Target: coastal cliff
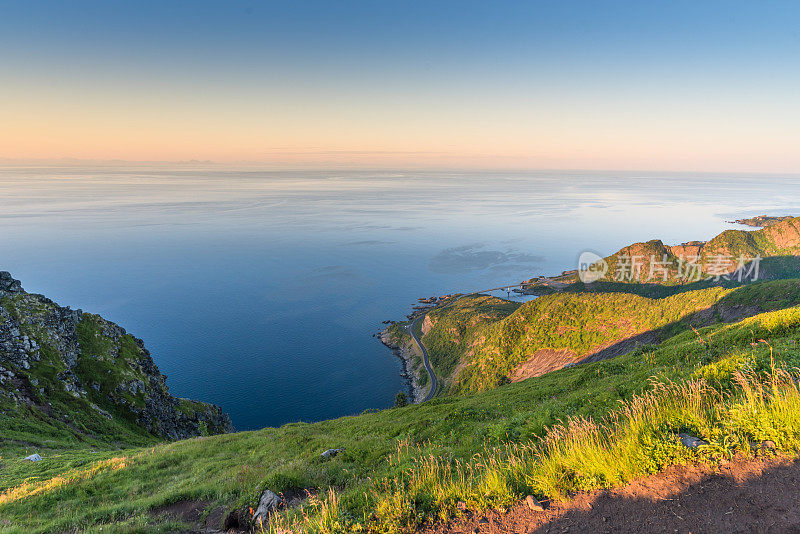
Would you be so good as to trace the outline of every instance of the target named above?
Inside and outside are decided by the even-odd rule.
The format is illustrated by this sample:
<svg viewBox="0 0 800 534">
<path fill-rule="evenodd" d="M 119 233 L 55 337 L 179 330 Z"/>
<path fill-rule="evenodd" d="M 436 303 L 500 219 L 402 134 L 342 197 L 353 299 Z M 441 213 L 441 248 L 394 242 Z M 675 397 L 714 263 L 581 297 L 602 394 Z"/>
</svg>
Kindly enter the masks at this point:
<svg viewBox="0 0 800 534">
<path fill-rule="evenodd" d="M 428 384 L 427 377 L 416 349 L 410 336 L 406 335 L 398 335 L 395 329 L 389 327 L 381 332 L 379 338 L 383 344 L 389 348 L 402 360 L 403 370 L 402 376 L 405 378 L 409 388 L 409 401 L 414 404 L 421 402 L 424 398 L 427 390 L 426 387 Z"/>
<path fill-rule="evenodd" d="M 4 416 L 0 422 L 0 440 L 11 439 L 36 443 L 35 435 L 42 435 L 42 427 L 47 426 L 53 438 L 67 441 L 116 441 L 124 443 L 145 443 L 156 438 L 175 440 L 201 435 L 231 432 L 234 428 L 229 418 L 218 406 L 174 397 L 169 393 L 165 380 L 142 341 L 129 334 L 121 327 L 99 316 L 60 306 L 42 295 L 27 293 L 8 272 L 0 272 L 0 411 Z"/>
</svg>

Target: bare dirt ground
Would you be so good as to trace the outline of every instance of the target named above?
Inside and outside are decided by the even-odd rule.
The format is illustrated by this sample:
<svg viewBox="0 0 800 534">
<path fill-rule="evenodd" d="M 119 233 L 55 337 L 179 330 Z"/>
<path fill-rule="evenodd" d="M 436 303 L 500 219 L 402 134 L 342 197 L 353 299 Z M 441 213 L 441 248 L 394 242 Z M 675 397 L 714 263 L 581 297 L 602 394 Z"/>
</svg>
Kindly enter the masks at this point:
<svg viewBox="0 0 800 534">
<path fill-rule="evenodd" d="M 431 528 L 419 530 L 419 534 L 464 534 L 601 533 L 800 533 L 800 460 L 781 458 L 758 459 L 740 458 L 713 466 L 676 466 L 658 474 L 636 480 L 623 487 L 578 494 L 566 502 L 545 504 L 545 511 L 533 511 L 520 502 L 505 514 L 496 511 L 475 513 L 465 512 L 464 517 Z"/>
<path fill-rule="evenodd" d="M 518 382 L 533 377 L 537 377 L 562 368 L 567 365 L 572 363 L 576 363 L 582 359 L 573 351 L 569 349 L 539 349 L 532 354 L 527 361 L 517 366 L 514 370 L 510 378 L 512 382 Z"/>
<path fill-rule="evenodd" d="M 253 530 L 249 528 L 239 526 L 243 514 L 248 513 L 243 510 L 228 510 L 224 507 L 215 505 L 211 500 L 184 500 L 156 508 L 151 512 L 156 518 L 178 520 L 187 524 L 188 528 L 182 530 L 180 534 L 240 534 L 250 532 L 261 532 L 260 529 Z M 282 507 L 290 508 L 298 506 L 317 494 L 315 489 L 296 489 L 281 494 L 284 500 Z"/>
<path fill-rule="evenodd" d="M 174 519 L 182 521 L 188 524 L 194 525 L 194 527 L 184 532 L 190 533 L 215 534 L 221 532 L 219 526 L 222 522 L 225 512 L 222 507 L 213 507 L 212 501 L 198 500 L 191 500 L 189 501 L 180 501 L 169 505 L 163 506 L 153 510 L 153 515 L 157 517 Z"/>
</svg>

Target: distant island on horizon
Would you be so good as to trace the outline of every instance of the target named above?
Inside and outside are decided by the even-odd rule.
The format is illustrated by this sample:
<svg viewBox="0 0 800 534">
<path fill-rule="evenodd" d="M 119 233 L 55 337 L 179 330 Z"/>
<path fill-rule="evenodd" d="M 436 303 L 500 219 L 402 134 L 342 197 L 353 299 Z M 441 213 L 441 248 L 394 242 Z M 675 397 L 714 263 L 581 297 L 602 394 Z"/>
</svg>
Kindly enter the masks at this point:
<svg viewBox="0 0 800 534">
<path fill-rule="evenodd" d="M 737 224 L 755 227 L 766 227 L 773 226 L 794 217 L 792 216 L 775 216 L 761 215 L 755 217 L 744 219 L 740 219 L 728 222 L 732 224 Z"/>
</svg>

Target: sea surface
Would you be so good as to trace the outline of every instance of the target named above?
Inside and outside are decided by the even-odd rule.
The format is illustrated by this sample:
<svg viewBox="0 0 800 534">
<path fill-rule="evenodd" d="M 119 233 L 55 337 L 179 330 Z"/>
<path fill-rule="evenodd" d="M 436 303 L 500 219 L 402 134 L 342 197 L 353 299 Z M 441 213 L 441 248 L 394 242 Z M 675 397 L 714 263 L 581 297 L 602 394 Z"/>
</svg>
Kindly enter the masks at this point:
<svg viewBox="0 0 800 534">
<path fill-rule="evenodd" d="M 575 268 L 579 254 L 587 249 L 605 256 L 632 242 L 659 238 L 670 244 L 709 237 L 734 226 L 724 221 L 757 215 L 800 215 L 800 176 L 561 171 L 492 172 L 276 171 L 208 165 L 134 166 L 113 165 L 28 167 L 0 166 L 0 270 L 9 270 L 29 292 L 42 293 L 61 304 L 103 315 L 144 340 L 174 394 L 220 404 L 240 430 L 337 417 L 390 406 L 397 392 L 405 389 L 399 360 L 373 336 L 387 319 L 402 319 L 419 297 L 480 290 Z"/>
</svg>

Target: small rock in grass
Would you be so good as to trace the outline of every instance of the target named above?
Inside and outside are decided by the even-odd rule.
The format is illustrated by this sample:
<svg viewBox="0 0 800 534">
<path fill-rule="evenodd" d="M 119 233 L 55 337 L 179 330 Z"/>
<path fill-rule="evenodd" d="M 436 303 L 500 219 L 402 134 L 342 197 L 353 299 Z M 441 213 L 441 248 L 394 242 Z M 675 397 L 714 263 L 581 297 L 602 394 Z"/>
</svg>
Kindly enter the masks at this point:
<svg viewBox="0 0 800 534">
<path fill-rule="evenodd" d="M 277 509 L 284 501 L 275 493 L 268 489 L 263 492 L 259 502 L 259 504 L 253 517 L 253 519 L 257 524 L 260 523 L 266 522 L 270 513 Z"/>
<path fill-rule="evenodd" d="M 701 439 L 691 435 L 684 433 L 680 433 L 679 437 L 681 441 L 684 446 L 691 449 L 695 449 L 701 446 L 709 444 L 707 442 Z"/>
<path fill-rule="evenodd" d="M 461 511 L 465 511 L 467 508 L 467 506 L 465 502 L 463 501 L 459 501 L 457 504 L 457 508 Z"/>
<path fill-rule="evenodd" d="M 42 461 L 42 457 L 38 454 L 33 454 L 23 459 L 25 460 L 33 462 L 37 462 Z"/>
<path fill-rule="evenodd" d="M 770 440 L 759 442 L 750 442 L 750 446 L 753 451 L 758 455 L 762 455 L 766 453 L 774 453 L 776 450 L 776 444 Z"/>
<path fill-rule="evenodd" d="M 323 459 L 329 459 L 339 454 L 343 449 L 339 448 L 341 449 L 331 449 L 327 450 L 320 454 Z"/>
<path fill-rule="evenodd" d="M 532 495 L 528 495 L 525 500 L 526 504 L 528 508 L 534 511 L 542 511 L 545 509 L 540 502 Z"/>
</svg>

